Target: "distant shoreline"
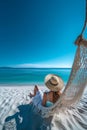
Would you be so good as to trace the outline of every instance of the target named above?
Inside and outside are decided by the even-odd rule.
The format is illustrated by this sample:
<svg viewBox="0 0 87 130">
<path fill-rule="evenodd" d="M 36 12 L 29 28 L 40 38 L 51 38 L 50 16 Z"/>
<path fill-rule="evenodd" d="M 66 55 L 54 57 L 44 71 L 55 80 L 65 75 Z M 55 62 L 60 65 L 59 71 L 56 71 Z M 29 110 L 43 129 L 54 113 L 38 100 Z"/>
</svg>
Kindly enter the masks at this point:
<svg viewBox="0 0 87 130">
<path fill-rule="evenodd" d="M 45 68 L 35 67 L 37 68 L 29 67 L 31 68 L 23 67 L 0 67 L 0 69 L 72 69 L 70 68 L 60 68 L 62 67 L 58 68 L 54 68 L 56 67 L 48 68 L 49 67 Z"/>
<path fill-rule="evenodd" d="M 32 85 L 32 87 L 36 85 L 37 85 L 41 87 L 41 86 L 45 86 L 45 84 L 42 84 L 38 83 L 40 84 L 36 83 L 37 84 L 34 83 L 32 84 L 0 84 L 0 87 L 31 87 Z"/>
<path fill-rule="evenodd" d="M 23 89 L 27 89 L 32 90 L 34 89 L 34 85 L 27 86 L 25 85 L 21 86 L 17 85 L 11 86 L 13 85 L 9 86 L 10 85 L 6 86 L 7 85 L 3 86 L 0 86 L 0 89 L 5 89 L 3 88 L 9 89 L 13 89 L 11 88 L 16 89 L 21 89 L 19 88 Z M 44 85 L 38 85 L 38 87 L 42 90 L 48 90 L 48 88 Z"/>
</svg>

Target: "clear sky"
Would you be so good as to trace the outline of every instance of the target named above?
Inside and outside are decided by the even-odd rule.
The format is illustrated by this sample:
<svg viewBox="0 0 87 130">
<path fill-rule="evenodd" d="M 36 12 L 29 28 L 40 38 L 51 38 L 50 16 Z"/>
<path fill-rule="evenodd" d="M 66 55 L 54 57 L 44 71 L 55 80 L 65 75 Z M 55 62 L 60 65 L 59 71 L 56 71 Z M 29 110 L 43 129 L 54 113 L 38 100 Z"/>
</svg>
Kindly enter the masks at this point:
<svg viewBox="0 0 87 130">
<path fill-rule="evenodd" d="M 36 67 L 47 67 L 45 66 L 52 67 L 71 67 L 75 53 L 76 49 L 74 42 L 76 38 L 80 33 L 82 29 L 84 23 L 85 15 L 85 0 L 4 0 L 0 0 L 0 66 L 9 66 L 24 67 L 22 66 L 29 67 L 27 66 Z"/>
</svg>

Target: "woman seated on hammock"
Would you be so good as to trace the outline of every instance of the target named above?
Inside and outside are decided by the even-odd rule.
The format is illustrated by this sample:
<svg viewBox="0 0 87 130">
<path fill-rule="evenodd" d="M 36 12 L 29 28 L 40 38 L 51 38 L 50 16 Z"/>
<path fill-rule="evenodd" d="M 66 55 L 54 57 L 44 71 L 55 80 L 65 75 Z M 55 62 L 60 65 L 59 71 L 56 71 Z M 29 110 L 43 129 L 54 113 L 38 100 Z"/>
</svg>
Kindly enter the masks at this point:
<svg viewBox="0 0 87 130">
<path fill-rule="evenodd" d="M 37 105 L 40 103 L 44 106 L 49 107 L 53 105 L 59 98 L 61 94 L 61 91 L 64 85 L 63 81 L 62 80 L 59 76 L 52 74 L 50 74 L 46 76 L 45 79 L 45 85 L 51 90 L 48 92 L 44 92 L 44 93 L 39 89 L 37 85 L 35 85 L 34 90 L 34 94 L 31 94 L 30 92 L 30 97 L 34 97 L 33 98 L 32 102 Z"/>
</svg>

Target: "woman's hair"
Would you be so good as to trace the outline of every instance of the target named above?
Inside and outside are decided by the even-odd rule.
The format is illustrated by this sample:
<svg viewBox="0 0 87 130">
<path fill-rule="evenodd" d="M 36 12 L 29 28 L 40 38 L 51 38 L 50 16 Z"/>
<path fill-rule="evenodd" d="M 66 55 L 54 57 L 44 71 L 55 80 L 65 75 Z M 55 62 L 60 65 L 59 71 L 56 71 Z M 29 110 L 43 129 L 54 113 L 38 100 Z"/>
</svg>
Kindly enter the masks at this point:
<svg viewBox="0 0 87 130">
<path fill-rule="evenodd" d="M 60 96 L 58 93 L 59 92 L 53 92 L 53 103 L 55 103 L 58 99 Z"/>
</svg>

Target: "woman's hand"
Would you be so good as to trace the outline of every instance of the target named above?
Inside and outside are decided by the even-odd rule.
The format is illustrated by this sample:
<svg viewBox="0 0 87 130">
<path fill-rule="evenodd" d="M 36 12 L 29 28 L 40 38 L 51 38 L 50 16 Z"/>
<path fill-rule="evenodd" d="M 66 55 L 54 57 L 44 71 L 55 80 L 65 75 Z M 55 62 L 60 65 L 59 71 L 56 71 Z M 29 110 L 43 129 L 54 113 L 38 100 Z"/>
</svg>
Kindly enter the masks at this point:
<svg viewBox="0 0 87 130">
<path fill-rule="evenodd" d="M 30 93 L 29 96 L 30 98 L 34 97 L 34 95 Z"/>
</svg>

